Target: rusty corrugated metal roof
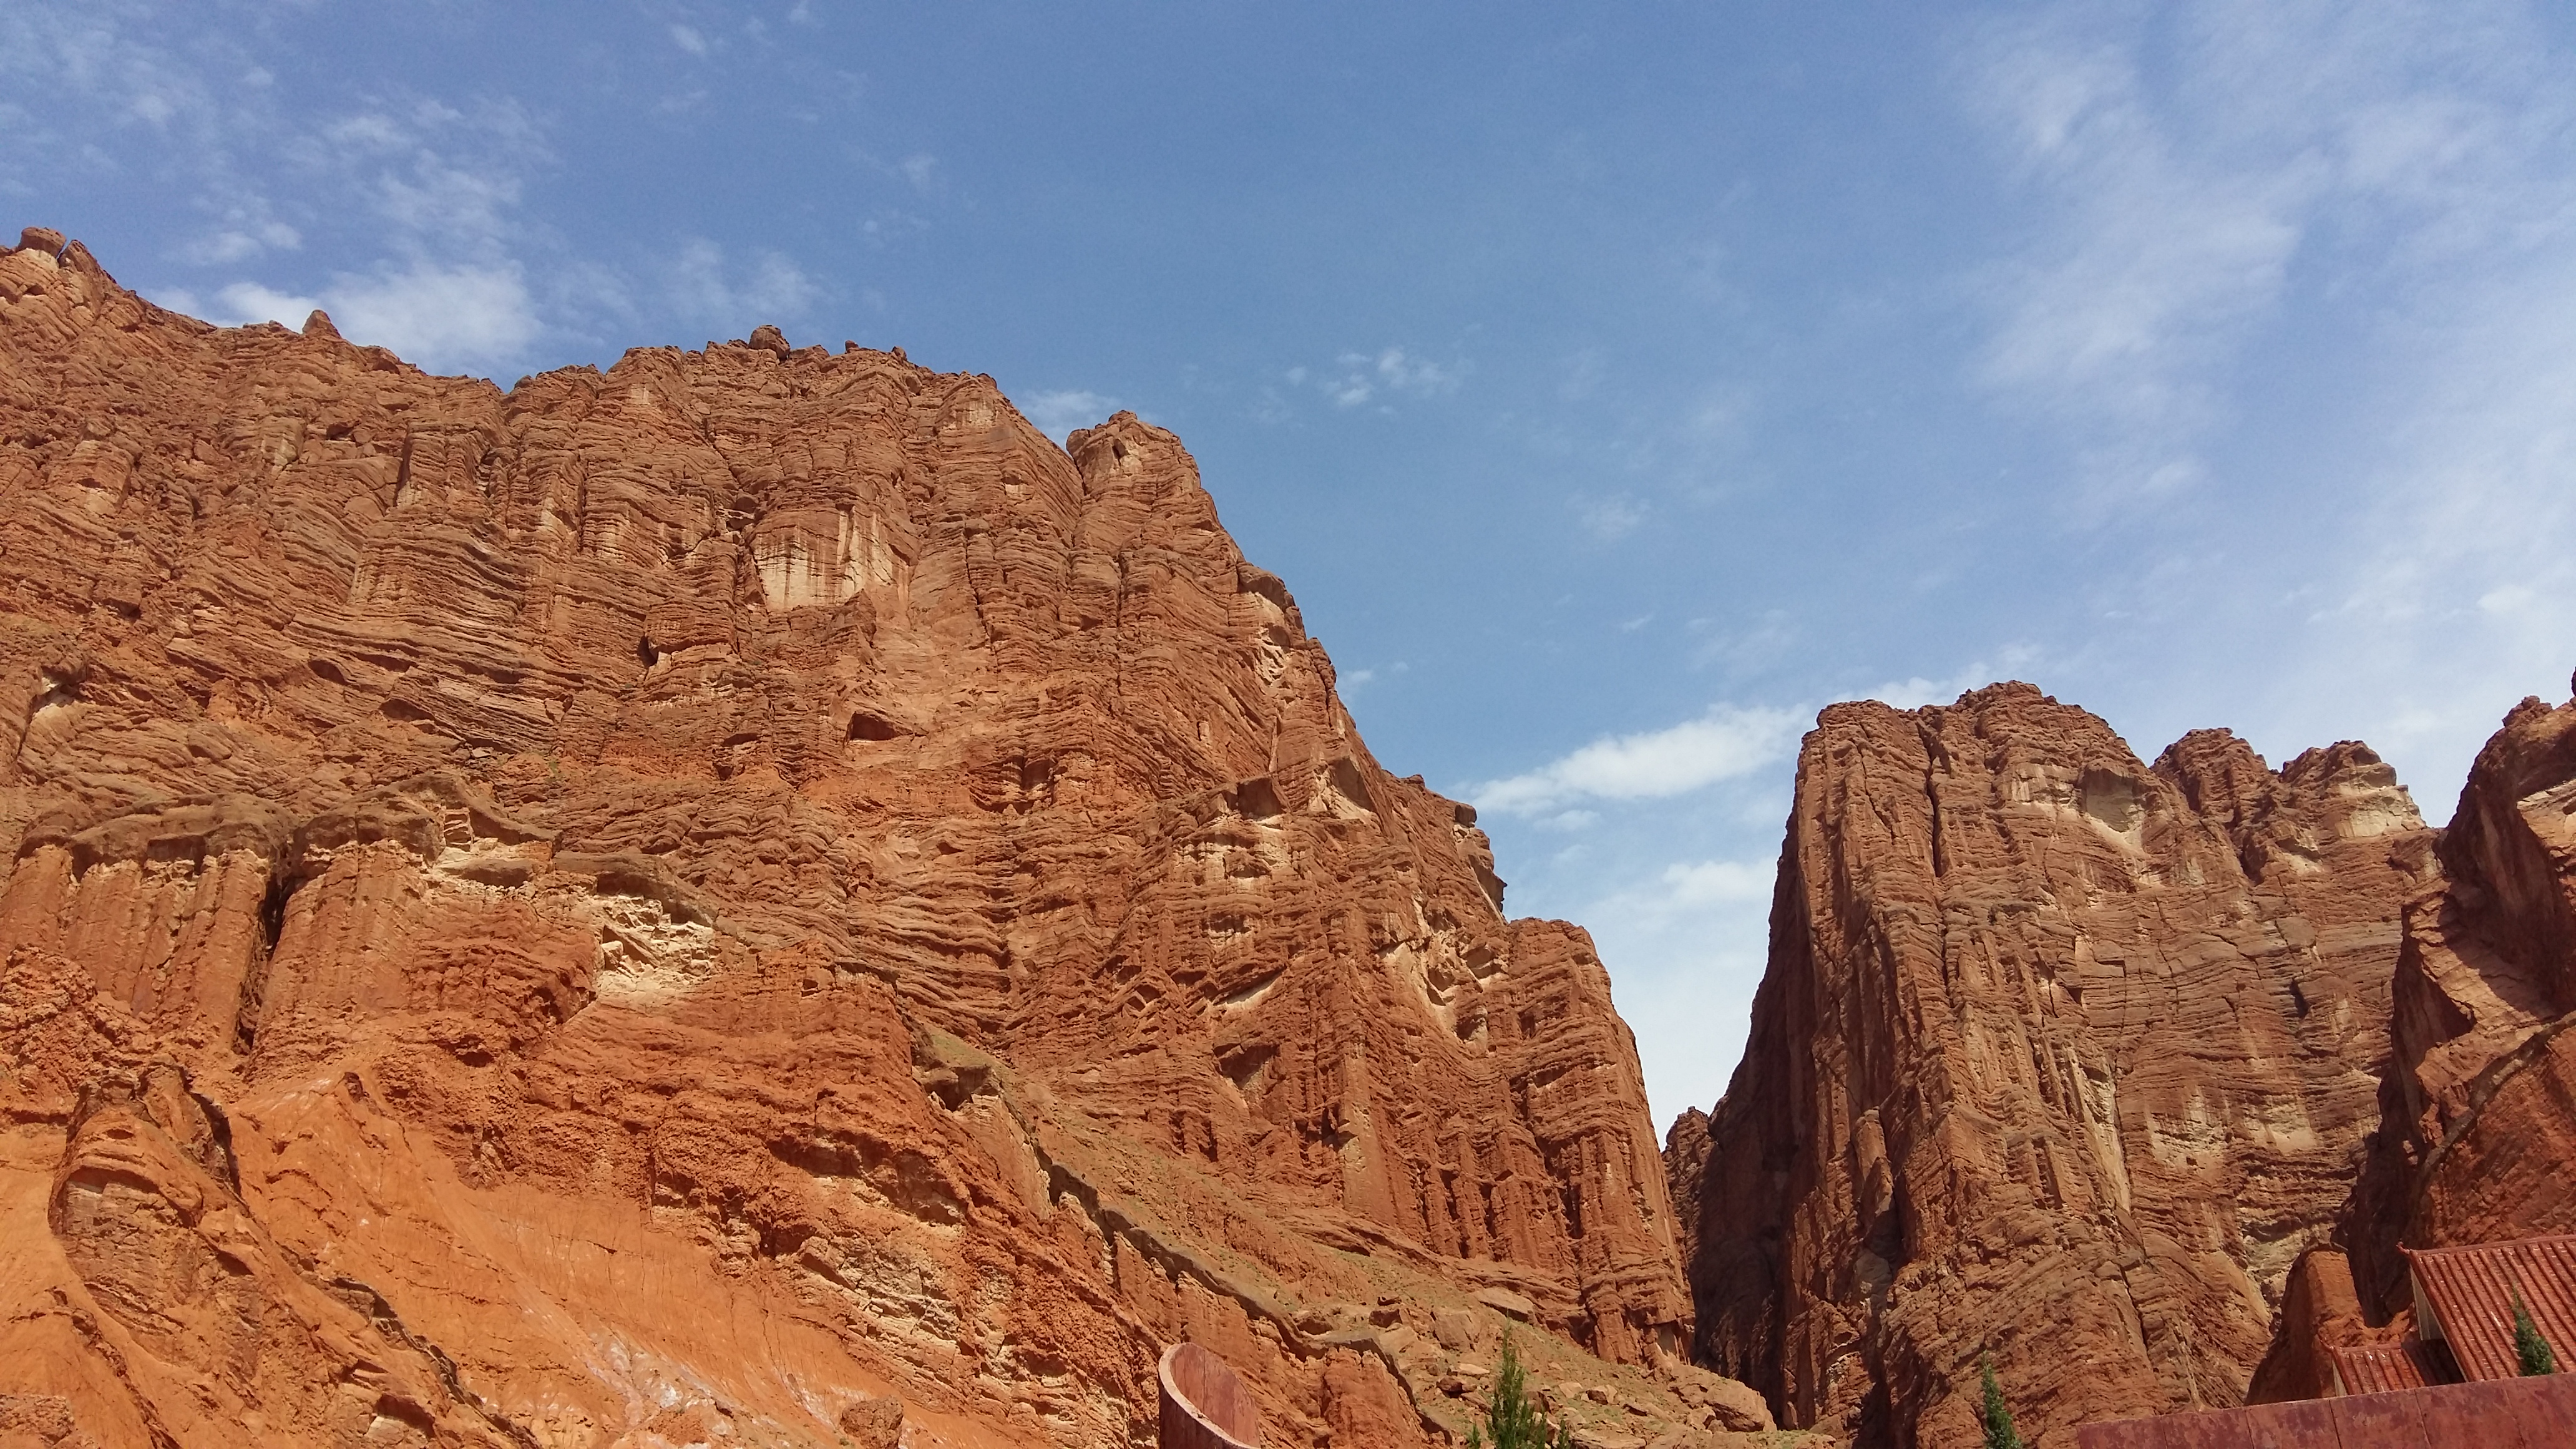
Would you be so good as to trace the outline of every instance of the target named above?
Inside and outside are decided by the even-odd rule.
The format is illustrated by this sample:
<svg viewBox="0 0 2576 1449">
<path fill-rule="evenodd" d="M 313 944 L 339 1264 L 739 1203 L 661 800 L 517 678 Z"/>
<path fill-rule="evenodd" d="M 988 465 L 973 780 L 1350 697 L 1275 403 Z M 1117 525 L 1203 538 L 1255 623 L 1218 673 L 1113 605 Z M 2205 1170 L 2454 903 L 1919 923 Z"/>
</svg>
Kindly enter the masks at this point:
<svg viewBox="0 0 2576 1449">
<path fill-rule="evenodd" d="M 2344 1394 L 2380 1393 L 2457 1382 L 2462 1378 L 2439 1345 L 2429 1345 L 2411 1337 L 2403 1342 L 2344 1346 L 2328 1349 Z"/>
<path fill-rule="evenodd" d="M 2429 1388 L 2084 1425 L 2075 1430 L 2075 1449 L 2565 1449 L 2576 1442 L 2576 1373 L 2544 1377 L 2444 1385 Z"/>
<path fill-rule="evenodd" d="M 2414 1277 L 2464 1378 L 2472 1380 L 2511 1378 L 2520 1374 L 2513 1336 L 2512 1300 L 2517 1289 L 2563 1369 L 2576 1369 L 2576 1234 L 2454 1247 L 2406 1251 Z"/>
</svg>

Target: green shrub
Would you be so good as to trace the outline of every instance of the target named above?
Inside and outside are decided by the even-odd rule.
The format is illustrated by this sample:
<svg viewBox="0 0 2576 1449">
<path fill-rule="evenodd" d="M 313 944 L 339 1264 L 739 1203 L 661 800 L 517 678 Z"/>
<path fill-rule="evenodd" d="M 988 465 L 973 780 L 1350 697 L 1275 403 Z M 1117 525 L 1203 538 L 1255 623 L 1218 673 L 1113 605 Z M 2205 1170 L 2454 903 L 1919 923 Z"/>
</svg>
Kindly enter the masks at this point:
<svg viewBox="0 0 2576 1449">
<path fill-rule="evenodd" d="M 2556 1372 L 2553 1350 L 2533 1319 L 2517 1287 L 2512 1300 L 2515 1346 L 2520 1373 L 2525 1376 L 2549 1375 Z"/>
<path fill-rule="evenodd" d="M 1536 1401 L 1527 1391 L 1526 1378 L 1508 1331 L 1503 1340 L 1500 1359 L 1482 1425 L 1470 1424 L 1467 1449 L 1573 1449 L 1572 1427 L 1559 1420 L 1552 1435 Z"/>
<path fill-rule="evenodd" d="M 1985 1449 L 2024 1449 L 2023 1441 L 2019 1437 L 1997 1381 L 1989 1354 L 1981 1357 L 1982 1387 L 1981 1421 L 1983 1425 Z"/>
</svg>

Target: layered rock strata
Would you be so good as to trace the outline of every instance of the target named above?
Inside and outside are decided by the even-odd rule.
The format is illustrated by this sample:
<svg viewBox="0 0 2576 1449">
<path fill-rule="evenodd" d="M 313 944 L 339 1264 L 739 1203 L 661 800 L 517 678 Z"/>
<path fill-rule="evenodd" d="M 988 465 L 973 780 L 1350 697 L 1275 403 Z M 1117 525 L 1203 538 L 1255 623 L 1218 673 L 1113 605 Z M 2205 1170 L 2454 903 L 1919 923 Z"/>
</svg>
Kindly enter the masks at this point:
<svg viewBox="0 0 2576 1449">
<path fill-rule="evenodd" d="M 2356 743 L 2309 751 L 2276 772 L 2224 731 L 2194 732 L 2146 767 L 2103 722 L 2023 684 L 2002 684 L 1911 713 L 1868 702 L 1830 707 L 1804 743 L 1773 910 L 1771 953 L 1744 1061 L 1715 1113 L 1678 1121 L 1666 1148 L 1698 1307 L 1701 1360 L 1767 1391 L 1788 1422 L 1826 1427 L 1863 1446 L 1973 1443 L 1979 1355 L 1990 1352 L 2023 1429 L 2043 1441 L 2088 1419 L 2241 1403 L 2300 1251 L 2329 1237 L 2377 1120 L 2403 899 L 2438 876 L 2430 833 L 2387 765 Z"/>
<path fill-rule="evenodd" d="M 657 1445 L 696 1442 L 1093 1445 L 1150 1440 L 1162 1345 L 1196 1338 L 1243 1371 L 1281 1443 L 1407 1445 L 1463 1426 L 1504 1328 L 1610 1432 L 1758 1426 L 1724 1384 L 1677 1362 L 1692 1323 L 1632 1043 L 1582 931 L 1509 918 L 1475 817 L 1369 756 L 1286 587 L 1239 554 L 1178 440 L 1125 414 L 1052 445 L 983 378 L 932 374 L 893 354 L 752 340 L 491 384 L 429 375 L 312 323 L 219 331 L 121 290 L 79 244 L 33 231 L 0 270 L 0 1243 L 0 1421 L 102 1443 Z"/>
</svg>

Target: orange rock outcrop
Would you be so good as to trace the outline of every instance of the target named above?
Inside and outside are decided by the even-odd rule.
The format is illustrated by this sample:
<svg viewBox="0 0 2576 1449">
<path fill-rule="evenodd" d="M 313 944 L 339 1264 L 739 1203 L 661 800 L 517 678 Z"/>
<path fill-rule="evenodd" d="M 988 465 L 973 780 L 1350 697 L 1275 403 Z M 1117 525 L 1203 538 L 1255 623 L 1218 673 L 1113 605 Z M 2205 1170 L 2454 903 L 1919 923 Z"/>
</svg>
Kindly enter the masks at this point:
<svg viewBox="0 0 2576 1449">
<path fill-rule="evenodd" d="M 1789 1423 L 1823 1427 L 1861 1446 L 1975 1443 L 1978 1359 L 1990 1350 L 2022 1431 L 2044 1443 L 2085 1420 L 2242 1403 L 2301 1250 L 2329 1239 L 2376 1126 L 2404 899 L 2439 876 L 2431 833 L 2387 765 L 2356 743 L 2309 751 L 2276 772 L 2225 731 L 2194 732 L 2147 767 L 2097 718 L 2014 683 L 1908 713 L 1870 702 L 1829 707 L 1804 743 L 1773 910 L 1771 953 L 1744 1062 L 1714 1113 L 1677 1122 L 1666 1148 L 1697 1300 L 1701 1359 L 1766 1391 Z"/>
<path fill-rule="evenodd" d="M 1055 447 L 980 377 L 931 374 L 894 354 L 753 340 L 492 384 L 430 375 L 312 324 L 216 330 L 121 290 L 80 245 L 34 231 L 0 263 L 0 1369 L 0 1433 L 68 1444 L 1101 1444 L 1150 1442 L 1162 1345 L 1196 1338 L 1244 1372 L 1279 1443 L 1405 1446 L 1460 1429 L 1512 1320 L 1538 1380 L 1610 1387 L 1572 1401 L 1631 1436 L 1760 1426 L 1734 1387 L 1680 1364 L 1692 1317 L 1632 1042 L 1581 930 L 1511 919 L 1475 816 L 1371 758 L 1286 587 L 1237 551 L 1179 440 L 1124 413 Z"/>
</svg>

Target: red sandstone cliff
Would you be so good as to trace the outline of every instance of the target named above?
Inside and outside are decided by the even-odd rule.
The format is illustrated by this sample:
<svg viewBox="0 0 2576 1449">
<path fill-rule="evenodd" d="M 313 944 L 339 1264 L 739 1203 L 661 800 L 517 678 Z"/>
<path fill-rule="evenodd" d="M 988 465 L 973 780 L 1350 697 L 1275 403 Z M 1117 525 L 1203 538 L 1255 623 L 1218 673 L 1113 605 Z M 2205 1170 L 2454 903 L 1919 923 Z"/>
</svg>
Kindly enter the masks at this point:
<svg viewBox="0 0 2576 1449">
<path fill-rule="evenodd" d="M 2307 752 L 2276 773 L 2224 731 L 2195 732 L 2146 768 L 2101 721 L 2022 684 L 2002 684 L 1917 712 L 1864 703 L 1830 707 L 1804 745 L 1773 911 L 1771 954 L 1743 1064 L 1713 1116 L 1686 1115 L 1667 1142 L 1705 1362 L 1767 1391 L 1790 1421 L 1849 1434 L 1859 1446 L 1974 1443 L 1976 1360 L 1989 1348 L 2024 1431 L 2045 1436 L 2085 1420 L 2240 1402 L 2266 1349 L 2292 1261 L 2329 1235 L 2377 1121 L 2402 899 L 2436 875 L 2432 835 L 2386 765 L 2355 743 Z"/>
<path fill-rule="evenodd" d="M 2475 761 L 2437 851 L 2440 872 L 2405 901 L 2393 990 L 2390 1061 L 2380 1090 L 2381 1120 L 2338 1226 L 2336 1245 L 2303 1257 L 2254 1390 L 2259 1399 L 2314 1397 L 2329 1391 L 2328 1347 L 2406 1339 L 2419 1328 L 2403 1248 L 2451 1247 L 2576 1231 L 2576 1057 L 2566 1030 L 2576 1018 L 2576 702 L 2552 708 L 2534 697 L 2515 707 Z"/>
<path fill-rule="evenodd" d="M 421 372 L 313 325 L 216 330 L 123 292 L 78 245 L 34 232 L 0 262 L 0 1144 L 0 1432 L 97 1445 L 783 1443 L 1111 1444 L 1150 1436 L 1162 1343 L 1196 1336 L 1244 1370 L 1282 1444 L 1407 1445 L 1462 1422 L 1508 1313 L 1542 1381 L 1610 1386 L 1579 1412 L 1633 1427 L 1753 1423 L 1727 1385 L 1676 1363 L 1691 1321 L 1631 1040 L 1580 930 L 1509 919 L 1474 816 L 1368 755 L 1282 582 L 1241 558 L 1177 439 L 1124 414 L 1055 448 L 982 378 L 931 374 L 894 355 L 753 341 L 546 374 L 511 390 Z"/>
<path fill-rule="evenodd" d="M 2576 701 L 2553 708 L 2534 697 L 2515 707 L 2475 761 L 2439 850 L 2443 881 L 2408 900 L 2394 990 L 2394 1062 L 2381 1096 L 2385 1119 L 2367 1172 L 2355 1192 L 2346 1231 L 2368 1316 L 2378 1321 L 2409 1306 L 2399 1246 L 2434 1247 L 2576 1231 L 2576 1037 L 2567 1031 L 2576 1024 Z"/>
</svg>

